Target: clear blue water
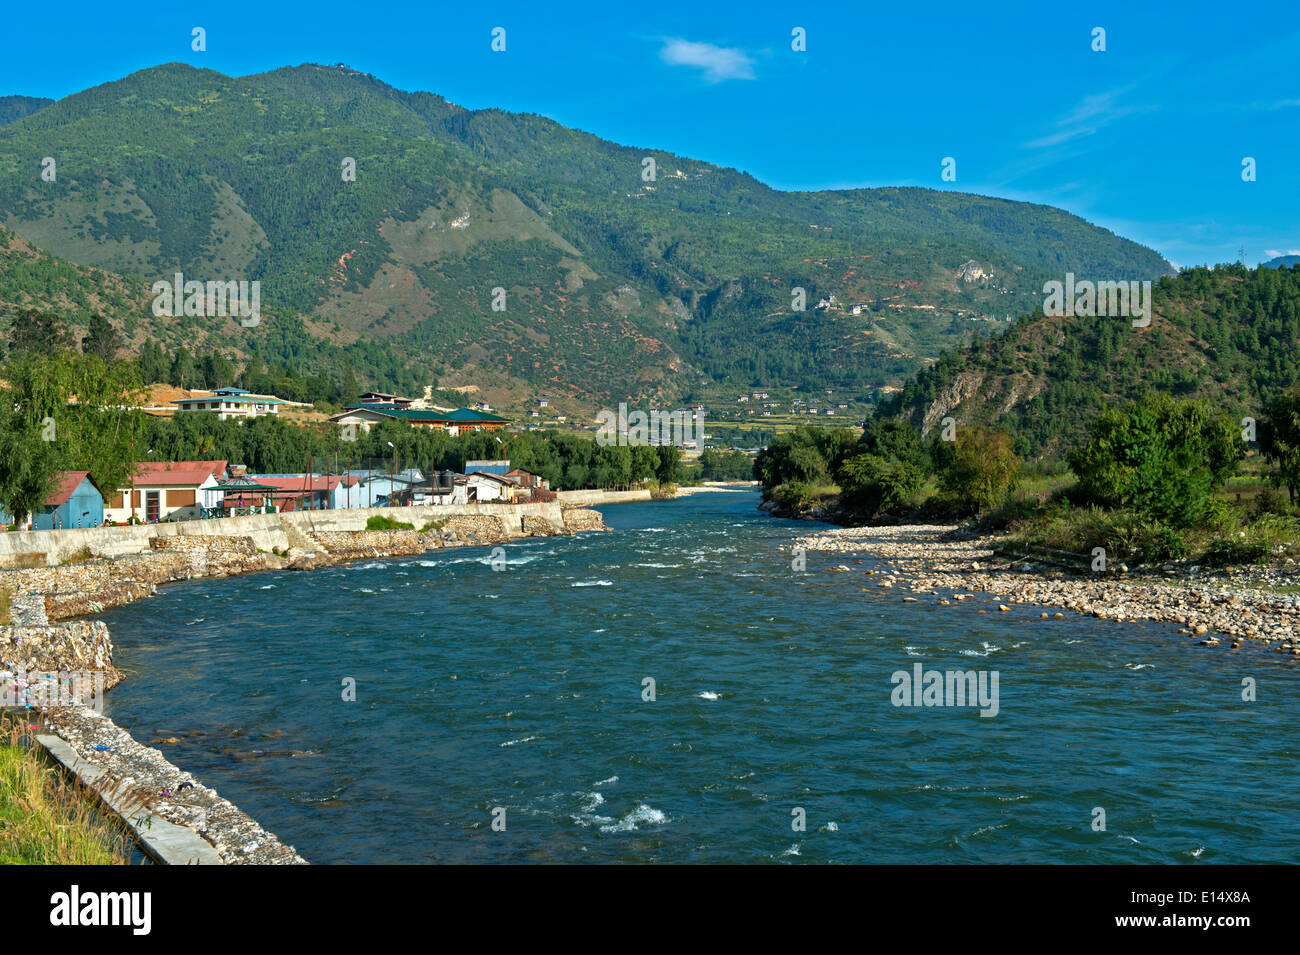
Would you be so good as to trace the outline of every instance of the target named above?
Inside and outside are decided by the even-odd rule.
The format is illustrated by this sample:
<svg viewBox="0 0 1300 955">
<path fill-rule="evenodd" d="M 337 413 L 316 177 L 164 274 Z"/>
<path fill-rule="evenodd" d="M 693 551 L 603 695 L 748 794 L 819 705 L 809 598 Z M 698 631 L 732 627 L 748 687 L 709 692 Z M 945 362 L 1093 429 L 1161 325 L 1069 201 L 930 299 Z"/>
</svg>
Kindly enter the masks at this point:
<svg viewBox="0 0 1300 955">
<path fill-rule="evenodd" d="M 1104 623 L 1081 615 L 1040 622 L 1038 608 L 977 614 L 997 601 L 989 595 L 947 607 L 876 588 L 858 573 L 829 572 L 844 556 L 809 554 L 806 574 L 795 573 L 779 545 L 810 526 L 761 516 L 753 493 L 604 507 L 611 533 L 521 541 L 507 546 L 508 569 L 492 571 L 488 548 L 458 549 L 303 573 L 278 572 L 172 585 L 150 599 L 105 613 L 124 665 L 138 673 L 109 695 L 108 714 L 142 739 L 182 737 L 162 750 L 316 863 L 424 862 L 1294 862 L 1300 859 L 1300 790 L 1296 785 L 1299 670 L 1279 655 L 1200 649 L 1172 626 Z M 937 669 L 997 669 L 1001 712 L 989 720 L 970 708 L 901 708 L 891 704 L 891 675 L 918 662 Z M 1258 681 L 1258 701 L 1241 701 L 1241 681 Z M 1093 807 L 1106 809 L 1106 832 L 1091 829 Z M 505 832 L 490 828 L 493 807 L 505 807 Z M 356 679 L 357 702 L 342 700 L 344 678 Z M 792 830 L 793 808 L 806 810 L 806 832 Z M 644 677 L 656 680 L 656 701 L 642 700 Z"/>
</svg>

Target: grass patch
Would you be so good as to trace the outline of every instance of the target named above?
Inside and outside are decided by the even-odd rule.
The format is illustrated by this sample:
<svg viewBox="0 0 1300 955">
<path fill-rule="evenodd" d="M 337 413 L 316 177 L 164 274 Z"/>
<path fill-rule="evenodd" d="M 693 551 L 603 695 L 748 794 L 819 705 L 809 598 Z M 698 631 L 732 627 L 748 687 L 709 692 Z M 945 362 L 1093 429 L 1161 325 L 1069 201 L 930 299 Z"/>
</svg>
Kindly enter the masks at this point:
<svg viewBox="0 0 1300 955">
<path fill-rule="evenodd" d="M 95 559 L 88 546 L 84 546 L 71 553 L 60 561 L 60 566 L 87 562 Z"/>
<path fill-rule="evenodd" d="M 29 735 L 11 720 L 0 721 L 0 864 L 73 865 L 124 865 L 130 862 L 131 839 L 124 825 L 116 818 L 100 814 L 94 795 L 79 782 L 72 781 L 37 748 Z"/>
<path fill-rule="evenodd" d="M 397 521 L 385 516 L 374 515 L 368 518 L 365 530 L 370 531 L 414 530 L 414 525 L 410 523 Z"/>
<path fill-rule="evenodd" d="M 1056 506 L 1016 527 L 1012 536 L 1017 542 L 1058 550 L 1091 555 L 1093 548 L 1104 548 L 1109 558 L 1149 562 L 1182 558 L 1188 551 L 1188 544 L 1183 535 L 1167 525 L 1129 510 L 1109 510 L 1096 507 L 1071 508 L 1067 506 Z"/>
<path fill-rule="evenodd" d="M 447 523 L 448 518 L 429 520 L 421 530 L 420 533 L 437 532 L 441 532 Z"/>
</svg>

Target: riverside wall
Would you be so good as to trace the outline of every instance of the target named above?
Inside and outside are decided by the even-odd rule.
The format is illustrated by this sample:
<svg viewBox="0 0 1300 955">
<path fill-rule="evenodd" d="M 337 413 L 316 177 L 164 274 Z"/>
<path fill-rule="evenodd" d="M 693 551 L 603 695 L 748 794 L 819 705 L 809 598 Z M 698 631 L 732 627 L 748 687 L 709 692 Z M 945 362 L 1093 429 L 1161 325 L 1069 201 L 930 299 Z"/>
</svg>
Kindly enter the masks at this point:
<svg viewBox="0 0 1300 955">
<path fill-rule="evenodd" d="M 648 488 L 623 491 L 610 491 L 595 489 L 560 491 L 556 494 L 558 504 L 568 507 L 643 501 L 652 501 L 652 494 Z"/>
<path fill-rule="evenodd" d="M 290 549 L 299 534 L 363 532 L 370 517 L 381 516 L 415 525 L 417 532 L 430 522 L 465 516 L 499 518 L 511 536 L 529 533 L 524 526 L 525 518 L 539 518 L 559 527 L 565 527 L 561 502 L 509 504 L 485 503 L 420 507 L 367 508 L 304 511 L 129 526 L 0 533 L 0 567 L 9 569 L 58 565 L 72 556 L 114 558 L 148 553 L 157 546 L 150 541 L 172 537 L 234 537 L 250 539 L 256 548 L 267 552 Z"/>
</svg>

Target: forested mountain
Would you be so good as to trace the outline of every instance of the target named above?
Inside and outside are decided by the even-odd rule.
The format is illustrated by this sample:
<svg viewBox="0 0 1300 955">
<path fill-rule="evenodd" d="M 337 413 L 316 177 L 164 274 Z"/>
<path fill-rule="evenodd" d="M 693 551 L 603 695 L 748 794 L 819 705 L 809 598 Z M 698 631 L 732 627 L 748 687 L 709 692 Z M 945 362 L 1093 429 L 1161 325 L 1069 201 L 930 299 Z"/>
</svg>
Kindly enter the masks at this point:
<svg viewBox="0 0 1300 955">
<path fill-rule="evenodd" d="M 1300 381 L 1300 268 L 1258 268 L 1229 265 L 1185 270 L 1156 284 L 1150 326 L 1136 329 L 1128 317 L 1045 317 L 1040 310 L 1019 319 L 1003 334 L 945 354 L 882 406 L 882 414 L 907 418 L 928 433 L 949 414 L 959 423 L 1001 426 L 1015 434 L 1021 454 L 1054 455 L 1083 441 L 1087 425 L 1105 407 L 1140 397 L 1149 390 L 1165 390 L 1176 396 L 1206 397 L 1214 408 L 1240 416 L 1258 416 L 1266 400 Z"/>
<path fill-rule="evenodd" d="M 6 228 L 0 226 L 0 343 L 11 336 L 12 318 L 27 309 L 53 313 L 63 320 L 71 343 L 81 342 L 94 314 L 107 318 L 117 331 L 120 352 L 135 355 L 149 342 L 170 353 L 182 348 L 193 354 L 219 354 L 244 363 L 253 358 L 292 372 L 323 372 L 338 385 L 347 377 L 347 371 L 366 381 L 378 381 L 417 394 L 429 378 L 410 366 L 410 360 L 394 342 L 359 340 L 341 345 L 310 332 L 300 317 L 286 310 L 256 329 L 245 329 L 232 318 L 222 320 L 179 316 L 163 319 L 152 315 L 150 287 L 143 279 L 70 262 L 35 247 Z"/>
<path fill-rule="evenodd" d="M 36 112 L 51 104 L 54 100 L 43 98 L 18 95 L 0 96 L 0 126 Z"/>
<path fill-rule="evenodd" d="M 487 376 L 584 400 L 676 397 L 710 384 L 871 387 L 898 381 L 940 350 L 1031 306 L 1045 280 L 1069 271 L 1111 279 L 1152 278 L 1171 270 L 1159 255 L 1055 208 L 955 193 L 906 188 L 786 194 L 743 173 L 650 149 L 623 147 L 534 115 L 465 110 L 431 93 L 407 93 L 345 67 L 300 66 L 242 78 L 170 63 L 79 93 L 0 126 L 0 223 L 59 257 L 156 281 L 179 271 L 195 280 L 257 279 L 274 320 L 249 333 L 223 322 L 220 333 L 281 361 L 335 362 L 337 353 L 301 347 L 323 338 L 338 346 L 386 343 L 402 356 L 403 376 L 449 385 L 477 383 Z M 806 290 L 807 311 L 792 310 L 794 287 Z M 41 176 L 45 156 L 57 161 L 53 178 Z M 496 288 L 504 289 L 504 310 L 493 309 Z"/>
</svg>

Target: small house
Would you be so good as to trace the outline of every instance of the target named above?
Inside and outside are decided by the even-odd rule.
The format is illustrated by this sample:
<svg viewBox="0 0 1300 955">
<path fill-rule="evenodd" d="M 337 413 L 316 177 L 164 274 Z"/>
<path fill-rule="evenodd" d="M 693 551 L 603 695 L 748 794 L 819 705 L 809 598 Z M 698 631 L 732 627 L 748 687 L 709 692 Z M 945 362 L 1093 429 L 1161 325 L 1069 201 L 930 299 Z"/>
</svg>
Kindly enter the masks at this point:
<svg viewBox="0 0 1300 955">
<path fill-rule="evenodd" d="M 102 494 L 90 479 L 87 471 L 57 472 L 52 488 L 40 510 L 31 516 L 31 525 L 38 530 L 52 530 L 96 527 L 104 523 L 104 502 Z"/>
<path fill-rule="evenodd" d="M 279 409 L 285 402 L 273 396 L 254 394 L 239 388 L 216 388 L 210 394 L 195 393 L 190 397 L 172 400 L 180 411 L 198 411 L 216 414 L 223 420 L 231 418 L 249 418 L 279 414 Z"/>
<path fill-rule="evenodd" d="M 465 480 L 467 502 L 509 502 L 514 499 L 516 485 L 506 477 L 487 473 L 478 472 L 466 474 Z"/>
<path fill-rule="evenodd" d="M 151 523 L 163 520 L 188 520 L 203 517 L 205 509 L 217 514 L 221 512 L 221 492 L 216 489 L 227 469 L 227 460 L 211 460 L 207 461 L 145 462 L 137 464 L 130 487 L 117 489 L 105 511 L 105 519 L 118 523 L 127 523 L 133 518 L 140 522 Z"/>
</svg>

